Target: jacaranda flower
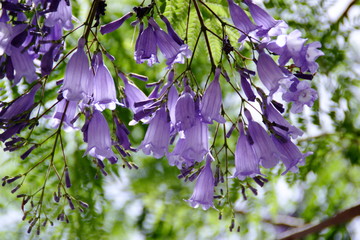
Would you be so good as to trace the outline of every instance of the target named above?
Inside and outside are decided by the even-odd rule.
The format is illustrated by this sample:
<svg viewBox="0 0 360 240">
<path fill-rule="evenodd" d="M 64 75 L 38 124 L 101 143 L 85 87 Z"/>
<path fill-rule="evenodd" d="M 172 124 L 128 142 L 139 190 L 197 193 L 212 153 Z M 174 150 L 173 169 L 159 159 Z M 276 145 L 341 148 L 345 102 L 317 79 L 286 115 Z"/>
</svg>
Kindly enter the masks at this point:
<svg viewBox="0 0 360 240">
<path fill-rule="evenodd" d="M 275 145 L 273 141 L 269 135 L 260 124 L 252 120 L 250 112 L 246 109 L 245 113 L 248 120 L 248 134 L 254 142 L 252 146 L 257 157 L 263 167 L 267 168 L 271 168 L 275 166 L 279 162 L 280 158 L 280 154 Z"/>
<path fill-rule="evenodd" d="M 112 143 L 111 139 L 110 132 L 107 121 L 103 116 L 100 111 L 95 110 L 88 124 L 87 129 L 87 138 L 88 146 L 85 154 L 89 154 L 91 156 L 102 160 L 106 158 L 112 163 L 116 163 L 117 159 L 116 155 L 112 152 Z"/>
<path fill-rule="evenodd" d="M 106 34 L 116 30 L 117 29 L 129 18 L 134 14 L 131 12 L 129 12 L 122 17 L 116 20 L 105 25 L 101 26 L 100 30 L 101 34 L 105 35 Z"/>
<path fill-rule="evenodd" d="M 177 100 L 175 108 L 175 112 L 176 126 L 179 130 L 184 130 L 188 129 L 194 125 L 196 119 L 195 119 L 197 115 L 195 111 L 195 103 L 192 95 L 188 92 L 184 92 Z"/>
<path fill-rule="evenodd" d="M 259 164 L 259 160 L 256 155 L 253 148 L 252 147 L 253 144 L 255 144 L 250 138 L 250 137 L 245 135 L 244 128 L 242 123 L 240 123 L 239 126 L 240 135 L 238 139 L 238 141 L 236 145 L 235 156 L 235 163 L 236 171 L 233 176 L 233 177 L 237 177 L 239 180 L 243 180 L 247 177 L 254 177 L 257 175 L 262 174 L 260 173 Z"/>
<path fill-rule="evenodd" d="M 183 64 L 185 60 L 185 57 L 190 58 L 192 53 L 191 50 L 189 50 L 187 45 L 185 44 L 180 45 L 167 33 L 160 28 L 153 18 L 149 18 L 149 25 L 150 25 L 154 28 L 155 32 L 156 42 L 160 50 L 167 60 L 166 63 L 170 69 L 175 63 L 179 63 Z"/>
<path fill-rule="evenodd" d="M 233 22 L 235 26 L 239 29 L 242 35 L 239 39 L 239 43 L 240 42 L 246 38 L 250 33 L 259 28 L 259 27 L 252 23 L 251 21 L 245 12 L 241 7 L 236 4 L 235 4 L 233 0 L 228 0 L 230 14 Z"/>
<path fill-rule="evenodd" d="M 74 128 L 72 121 L 75 117 L 78 105 L 78 102 L 76 101 L 67 101 L 66 99 L 62 99 L 56 106 L 54 115 L 53 116 L 53 126 L 54 128 L 58 127 L 59 124 L 62 118 L 65 127 L 69 127 Z M 66 115 L 63 117 L 64 113 Z M 66 108 L 66 113 L 65 111 Z"/>
<path fill-rule="evenodd" d="M 150 155 L 152 151 L 154 158 L 160 158 L 164 156 L 167 152 L 170 138 L 170 123 L 168 115 L 164 107 L 161 107 L 155 114 L 154 118 L 150 120 L 149 126 L 144 139 L 139 147 L 146 155 Z"/>
<path fill-rule="evenodd" d="M 66 30 L 70 30 L 73 29 L 72 18 L 72 12 L 70 2 L 71 1 L 61 0 L 60 1 L 56 11 L 46 14 L 45 25 L 49 27 L 55 27 L 53 26 L 58 25 L 60 26 Z"/>
<path fill-rule="evenodd" d="M 284 164 L 286 168 L 286 170 L 281 174 L 285 175 L 288 171 L 297 172 L 298 170 L 297 164 L 303 165 L 305 162 L 305 158 L 310 155 L 312 154 L 312 152 L 308 152 L 304 154 L 300 152 L 297 146 L 289 139 L 280 138 L 275 136 L 271 136 L 277 148 L 281 154 L 281 160 Z"/>
<path fill-rule="evenodd" d="M 226 121 L 220 113 L 222 101 L 222 97 L 221 90 L 219 82 L 219 77 L 221 70 L 220 68 L 216 68 L 215 73 L 214 79 L 210 84 L 207 89 L 206 89 L 201 102 L 201 111 L 202 121 L 209 124 L 212 124 L 213 120 L 214 120 L 220 123 L 225 123 Z"/>
<path fill-rule="evenodd" d="M 81 38 L 78 43 L 78 48 L 76 52 L 72 55 L 67 65 L 65 73 L 64 82 L 62 89 L 64 98 L 70 101 L 78 101 L 83 99 L 88 91 L 88 83 L 91 76 L 90 74 L 88 58 L 84 50 L 85 43 L 85 39 Z"/>
<path fill-rule="evenodd" d="M 143 23 L 140 23 L 140 28 L 139 35 L 136 42 L 134 56 L 136 63 L 140 64 L 146 61 L 149 66 L 151 66 L 156 63 L 159 63 L 157 56 L 157 48 L 156 41 L 155 32 L 153 28 L 149 23 L 149 25 L 144 31 L 143 28 Z"/>
<path fill-rule="evenodd" d="M 207 124 L 201 122 L 200 119 L 196 118 L 195 124 L 190 128 L 186 130 L 181 134 L 179 139 L 173 151 L 167 155 L 170 166 L 176 165 L 180 170 L 185 164 L 185 168 L 191 166 L 196 162 L 201 162 L 205 154 L 209 152 L 208 139 L 208 128 Z"/>
<path fill-rule="evenodd" d="M 189 202 L 192 207 L 196 208 L 200 205 L 202 205 L 203 210 L 206 210 L 210 208 L 210 207 L 214 207 L 213 203 L 214 195 L 214 185 L 215 181 L 211 168 L 211 163 L 213 160 L 213 158 L 210 153 L 207 156 L 206 164 L 202 171 L 200 173 L 198 177 L 197 181 L 195 185 L 194 191 L 190 199 L 185 201 Z"/>
<path fill-rule="evenodd" d="M 286 74 L 282 72 L 280 68 L 274 61 L 271 57 L 264 52 L 260 52 L 257 64 L 257 69 L 259 77 L 262 82 L 270 92 L 270 96 L 271 95 L 279 88 L 279 81 L 284 79 L 288 79 L 290 77 L 286 75 Z"/>
<path fill-rule="evenodd" d="M 311 84 L 307 81 L 303 80 L 304 81 L 300 81 L 296 79 L 294 79 L 291 85 L 282 96 L 283 100 L 287 101 L 288 102 L 292 102 L 291 112 L 294 113 L 299 113 L 303 111 L 303 106 L 306 105 L 310 107 L 312 107 L 314 101 L 318 98 L 317 91 L 311 88 Z"/>
<path fill-rule="evenodd" d="M 94 89 L 93 102 L 95 106 L 98 110 L 102 111 L 107 108 L 111 110 L 115 110 L 116 104 L 120 104 L 119 103 L 116 97 L 116 91 L 114 81 L 107 67 L 104 65 L 101 53 L 97 53 L 97 59 L 98 63 L 94 78 Z"/>
</svg>

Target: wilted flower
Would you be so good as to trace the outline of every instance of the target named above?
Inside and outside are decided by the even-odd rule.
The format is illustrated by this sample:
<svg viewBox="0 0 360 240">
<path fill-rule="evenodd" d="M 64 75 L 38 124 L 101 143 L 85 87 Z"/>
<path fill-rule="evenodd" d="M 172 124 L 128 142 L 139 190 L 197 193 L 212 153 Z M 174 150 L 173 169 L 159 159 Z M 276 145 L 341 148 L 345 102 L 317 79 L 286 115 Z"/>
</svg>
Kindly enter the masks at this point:
<svg viewBox="0 0 360 240">
<path fill-rule="evenodd" d="M 99 111 L 95 110 L 92 117 L 89 122 L 87 128 L 87 138 L 88 146 L 85 154 L 89 154 L 91 156 L 102 160 L 106 158 L 112 163 L 116 163 L 117 159 L 116 155 L 113 152 L 111 148 L 112 146 L 110 132 L 107 121 Z"/>
<path fill-rule="evenodd" d="M 202 171 L 200 173 L 198 177 L 197 181 L 195 185 L 194 191 L 190 199 L 185 201 L 189 202 L 192 207 L 196 208 L 200 205 L 202 205 L 203 210 L 206 210 L 210 208 L 210 207 L 214 207 L 213 203 L 214 189 L 214 185 L 215 181 L 211 168 L 211 163 L 213 160 L 213 158 L 210 153 L 207 156 L 206 164 Z"/>
<path fill-rule="evenodd" d="M 221 69 L 216 67 L 214 79 L 210 84 L 207 89 L 206 89 L 201 102 L 201 111 L 202 121 L 209 124 L 212 124 L 213 119 L 214 120 L 220 123 L 224 123 L 226 122 L 224 118 L 220 114 L 221 107 L 222 101 L 222 97 L 221 90 L 219 82 L 219 77 Z"/>
</svg>

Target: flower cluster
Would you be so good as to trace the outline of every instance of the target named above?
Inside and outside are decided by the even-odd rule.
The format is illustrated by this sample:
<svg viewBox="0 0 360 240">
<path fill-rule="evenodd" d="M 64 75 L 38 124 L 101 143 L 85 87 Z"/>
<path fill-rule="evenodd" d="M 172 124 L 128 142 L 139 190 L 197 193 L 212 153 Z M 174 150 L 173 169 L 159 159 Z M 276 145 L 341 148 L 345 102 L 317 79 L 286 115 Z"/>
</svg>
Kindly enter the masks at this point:
<svg viewBox="0 0 360 240">
<path fill-rule="evenodd" d="M 300 113 L 305 105 L 311 107 L 317 98 L 316 90 L 311 88 L 311 81 L 318 67 L 315 59 L 324 54 L 318 49 L 322 45 L 318 42 L 306 44 L 307 39 L 302 38 L 298 29 L 287 34 L 288 26 L 284 21 L 274 19 L 263 9 L 250 0 L 243 0 L 243 8 L 232 0 L 227 1 L 232 23 L 228 23 L 216 16 L 223 26 L 222 35 L 218 35 L 205 24 L 197 0 L 193 3 L 201 28 L 199 38 L 203 34 L 211 63 L 211 70 L 205 85 L 199 84 L 192 70 L 192 64 L 196 49 L 189 50 L 186 40 L 179 36 L 168 19 L 159 12 L 155 2 L 148 6 L 139 6 L 119 19 L 99 27 L 100 15 L 104 14 L 104 1 L 94 1 L 82 36 L 71 53 L 63 56 L 64 41 L 67 36 L 62 33 L 73 29 L 70 0 L 34 1 L 32 5 L 9 1 L 2 1 L 3 10 L 0 19 L 0 76 L 11 81 L 13 85 L 20 85 L 23 77 L 30 89 L 11 102 L 1 103 L 0 118 L 0 141 L 5 143 L 5 150 L 13 151 L 28 143 L 20 134 L 26 128 L 34 129 L 42 116 L 50 118 L 52 127 L 57 129 L 54 135 L 54 147 L 50 155 L 53 162 L 58 140 L 64 151 L 61 134 L 62 126 L 68 130 L 81 130 L 84 142 L 88 144 L 84 154 L 92 158 L 101 172 L 106 176 L 104 158 L 114 165 L 120 156 L 130 168 L 137 165 L 129 164 L 125 159 L 133 150 L 129 138 L 130 133 L 122 119 L 117 113 L 117 108 L 127 108 L 134 114 L 129 126 L 141 123 L 148 125 L 146 133 L 137 150 L 159 159 L 166 156 L 169 164 L 180 169 L 180 178 L 196 182 L 193 194 L 188 201 L 193 208 L 201 205 L 204 210 L 216 207 L 213 203 L 215 188 L 225 178 L 220 168 L 222 160 L 229 164 L 227 153 L 225 161 L 221 159 L 221 151 L 228 151 L 229 146 L 226 142 L 236 127 L 239 134 L 233 156 L 234 164 L 233 175 L 229 176 L 228 166 L 225 175 L 243 181 L 253 178 L 258 183 L 264 181 L 262 168 L 272 168 L 282 163 L 284 167 L 283 175 L 289 171 L 296 172 L 310 152 L 302 153 L 293 141 L 304 133 L 288 122 L 283 116 L 285 109 L 281 101 L 291 103 L 291 113 Z M 103 48 L 93 28 L 99 29 L 101 34 L 109 34 L 117 29 L 133 16 L 137 18 L 130 24 L 139 28 L 134 51 L 134 61 L 139 64 L 146 63 L 150 67 L 164 59 L 166 65 L 164 78 L 146 85 L 153 90 L 146 95 L 129 77 L 147 82 L 147 77 L 133 73 L 127 75 L 117 67 L 112 56 Z M 37 116 L 32 116 L 33 109 L 46 100 L 35 101 L 37 92 L 44 91 L 54 69 L 62 62 L 67 62 L 63 79 L 57 82 L 59 89 L 56 102 L 41 114 L 39 109 Z M 209 32 L 223 41 L 222 56 L 227 56 L 230 64 L 239 74 L 239 79 L 228 75 L 224 61 L 215 64 L 208 39 Z M 239 96 L 239 115 L 235 120 L 232 114 L 227 114 L 223 101 L 224 85 L 232 87 Z M 68 164 L 64 159 L 64 173 L 60 178 L 63 194 L 59 191 L 53 196 L 57 203 L 62 196 L 69 202 L 70 208 L 74 209 L 73 199 L 65 190 L 71 186 Z M 234 55 L 248 44 L 252 48 L 254 69 L 250 69 L 244 59 L 239 63 Z M 220 124 L 223 126 L 225 143 L 220 149 L 215 143 Z M 236 28 L 240 33 L 239 39 L 229 39 L 225 32 L 226 27 Z M 105 55 L 109 58 L 121 82 L 115 82 L 106 62 Z M 40 143 L 32 146 L 21 156 L 24 160 L 35 148 L 42 147 Z M 186 70 L 180 72 L 178 66 L 186 63 Z M 107 118 L 111 115 L 113 129 L 109 126 Z M 5 184 L 20 178 L 5 179 Z M 26 14 L 35 8 L 38 14 Z M 216 171 L 212 171 L 212 164 L 216 162 Z M 213 144 L 209 144 L 211 136 L 215 138 Z M 273 59 L 273 55 L 279 56 L 277 62 Z M 230 131 L 224 132 L 231 123 Z M 66 219 L 62 212 L 59 218 Z M 217 129 L 214 135 L 210 129 Z M 158 49 L 163 55 L 158 57 Z M 78 201 L 80 207 L 85 204 Z M 254 113 L 261 118 L 253 117 Z M 231 44 L 239 44 L 237 48 Z M 260 81 L 256 83 L 256 75 Z M 120 155 L 114 153 L 115 148 Z"/>
</svg>

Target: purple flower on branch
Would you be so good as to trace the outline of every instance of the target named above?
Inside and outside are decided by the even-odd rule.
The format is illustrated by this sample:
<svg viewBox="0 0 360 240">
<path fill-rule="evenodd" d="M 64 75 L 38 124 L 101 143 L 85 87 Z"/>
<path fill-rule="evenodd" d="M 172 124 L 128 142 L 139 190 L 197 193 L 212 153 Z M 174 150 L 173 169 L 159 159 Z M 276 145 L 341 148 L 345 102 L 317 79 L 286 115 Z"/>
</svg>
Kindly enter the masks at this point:
<svg viewBox="0 0 360 240">
<path fill-rule="evenodd" d="M 106 34 L 114 31 L 120 27 L 125 21 L 133 15 L 133 13 L 131 12 L 129 12 L 122 17 L 116 20 L 105 25 L 101 26 L 100 30 L 101 34 L 105 35 Z"/>
<path fill-rule="evenodd" d="M 90 74 L 88 58 L 84 50 L 85 43 L 85 39 L 81 38 L 78 43 L 78 48 L 76 52 L 72 55 L 68 63 L 66 68 L 64 80 L 64 84 L 62 88 L 64 98 L 70 101 L 78 101 L 83 99 L 88 91 L 88 83 L 91 76 Z"/>
<path fill-rule="evenodd" d="M 160 158 L 164 156 L 167 152 L 169 143 L 170 135 L 170 120 L 167 112 L 164 107 L 161 107 L 155 114 L 154 118 L 151 119 L 144 139 L 139 147 L 146 155 L 150 155 L 152 151 L 154 158 Z"/>
<path fill-rule="evenodd" d="M 213 119 L 214 120 L 220 123 L 224 123 L 226 122 L 222 115 L 220 113 L 222 101 L 222 95 L 220 86 L 219 82 L 219 78 L 221 70 L 220 68 L 216 68 L 215 73 L 214 79 L 210 84 L 207 89 L 206 89 L 201 102 L 201 111 L 202 121 L 209 124 L 212 124 Z"/>
<path fill-rule="evenodd" d="M 138 38 L 136 42 L 134 56 L 136 63 L 140 64 L 146 61 L 149 66 L 151 66 L 156 63 L 159 63 L 157 56 L 157 50 L 155 32 L 152 26 L 150 24 L 144 31 L 143 28 L 143 24 L 141 21 L 140 25 L 140 29 Z"/>
<path fill-rule="evenodd" d="M 211 207 L 214 207 L 213 203 L 214 189 L 215 178 L 214 177 L 211 168 L 211 162 L 214 160 L 210 153 L 207 156 L 207 158 L 205 166 L 200 173 L 198 177 L 197 181 L 195 185 L 194 191 L 192 195 L 189 200 L 185 200 L 193 207 L 196 208 L 200 205 L 202 205 L 203 210 L 207 210 Z"/>
<path fill-rule="evenodd" d="M 88 146 L 85 154 L 89 154 L 91 156 L 102 160 L 106 158 L 112 163 L 117 163 L 117 157 L 113 152 L 111 148 L 112 147 L 112 143 L 111 139 L 110 132 L 107 121 L 99 111 L 95 110 L 92 117 L 89 122 L 87 128 L 87 138 Z"/>
<path fill-rule="evenodd" d="M 239 180 L 243 180 L 247 177 L 254 177 L 257 175 L 262 174 L 260 173 L 259 164 L 259 160 L 256 155 L 252 146 L 253 144 L 257 144 L 252 141 L 252 140 L 250 136 L 246 136 L 244 130 L 243 124 L 241 123 L 239 124 L 240 134 L 237 144 L 236 143 L 235 158 L 235 164 L 236 170 L 233 176 L 233 177 L 237 177 Z"/>
</svg>

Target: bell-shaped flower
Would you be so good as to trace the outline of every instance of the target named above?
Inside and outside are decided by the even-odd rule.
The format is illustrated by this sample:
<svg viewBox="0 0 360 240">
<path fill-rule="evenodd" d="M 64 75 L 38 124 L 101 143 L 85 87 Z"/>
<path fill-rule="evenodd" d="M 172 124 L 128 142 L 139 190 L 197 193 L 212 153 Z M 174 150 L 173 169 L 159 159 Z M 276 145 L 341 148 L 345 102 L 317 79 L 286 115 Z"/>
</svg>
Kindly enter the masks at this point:
<svg viewBox="0 0 360 240">
<path fill-rule="evenodd" d="M 172 125 L 175 126 L 176 122 L 176 105 L 179 97 L 178 94 L 177 90 L 175 86 L 171 86 L 168 92 L 167 101 L 167 107 L 169 110 L 169 114 Z"/>
<path fill-rule="evenodd" d="M 261 165 L 266 168 L 271 168 L 275 166 L 279 161 L 281 155 L 274 144 L 274 143 L 270 136 L 260 124 L 252 120 L 251 113 L 247 110 L 244 111 L 248 120 L 248 134 L 254 142 L 252 146 L 256 155 L 259 160 Z"/>
<path fill-rule="evenodd" d="M 149 25 L 150 25 L 154 28 L 155 32 L 156 42 L 160 50 L 167 60 L 166 63 L 170 69 L 175 63 L 179 63 L 183 64 L 185 60 L 185 57 L 190 58 L 192 54 L 191 50 L 189 50 L 187 45 L 185 44 L 180 45 L 167 33 L 160 28 L 153 18 L 149 18 Z"/>
<path fill-rule="evenodd" d="M 134 58 L 136 62 L 136 63 L 140 64 L 146 61 L 147 61 L 148 66 L 151 66 L 156 63 L 159 63 L 157 56 L 157 45 L 155 34 L 155 32 L 153 28 L 149 23 L 149 25 L 144 31 L 143 28 L 143 23 L 140 23 L 140 31 L 135 46 Z"/>
<path fill-rule="evenodd" d="M 88 83 L 91 76 L 90 74 L 88 58 L 84 50 L 85 43 L 85 39 L 81 38 L 78 43 L 78 48 L 76 52 L 72 55 L 68 63 L 65 71 L 64 84 L 62 88 L 64 98 L 70 101 L 78 101 L 83 99 L 88 91 L 87 86 L 88 88 Z"/>
<path fill-rule="evenodd" d="M 284 79 L 288 79 L 290 76 L 286 75 L 274 61 L 271 57 L 264 52 L 260 52 L 257 64 L 257 69 L 259 77 L 262 82 L 265 86 L 270 92 L 270 96 L 271 95 L 279 88 L 279 81 Z"/>
<path fill-rule="evenodd" d="M 224 118 L 220 114 L 221 107 L 222 101 L 222 95 L 219 81 L 219 77 L 221 69 L 217 68 L 215 72 L 214 80 L 210 83 L 204 94 L 200 106 L 201 104 L 201 111 L 202 121 L 209 124 L 212 124 L 213 119 L 214 120 L 220 123 L 224 123 L 226 122 Z"/>
<path fill-rule="evenodd" d="M 200 119 L 196 118 L 195 124 L 190 128 L 186 130 L 181 134 L 179 139 L 173 151 L 167 155 L 170 166 L 176 165 L 180 170 L 185 164 L 185 168 L 191 166 L 196 162 L 201 162 L 205 154 L 209 152 L 208 139 L 208 128 L 207 124 L 201 122 Z"/>
<path fill-rule="evenodd" d="M 5 53 L 10 56 L 12 51 L 13 48 L 14 50 L 14 47 L 10 44 L 15 36 L 24 31 L 27 27 L 27 25 L 25 24 L 21 24 L 14 26 L 10 26 L 12 25 L 2 22 L 0 22 L 0 56 L 4 55 L 4 53 Z"/>
<path fill-rule="evenodd" d="M 72 11 L 70 3 L 70 1 L 62 0 L 60 0 L 59 4 L 56 11 L 52 12 L 46 14 L 45 25 L 46 26 L 50 27 L 54 27 L 56 25 L 62 26 L 61 27 L 66 30 L 70 30 L 73 29 L 72 18 Z"/>
<path fill-rule="evenodd" d="M 210 208 L 210 207 L 214 207 L 213 201 L 214 197 L 214 189 L 215 179 L 212 172 L 211 167 L 211 163 L 213 160 L 213 158 L 210 153 L 207 156 L 207 158 L 205 166 L 201 171 L 198 177 L 197 181 L 195 185 L 194 191 L 190 199 L 186 200 L 191 206 L 192 207 L 196 208 L 200 206 L 201 205 L 203 210 L 206 210 Z"/>
<path fill-rule="evenodd" d="M 62 119 L 65 127 L 75 128 L 72 121 L 75 119 L 78 103 L 77 101 L 68 101 L 65 99 L 63 99 L 56 105 L 55 112 L 52 118 L 53 120 L 52 127 L 57 128 Z M 65 116 L 62 115 L 66 114 L 65 115 Z"/>
<path fill-rule="evenodd" d="M 85 154 L 89 154 L 91 156 L 102 160 L 106 158 L 112 163 L 116 163 L 117 159 L 116 155 L 112 152 L 112 144 L 109 127 L 107 122 L 103 115 L 102 115 L 100 111 L 95 110 L 92 117 L 89 121 L 87 128 L 87 138 L 88 146 Z"/>
<path fill-rule="evenodd" d="M 250 33 L 259 28 L 259 27 L 252 23 L 251 21 L 245 12 L 241 7 L 236 4 L 235 4 L 233 0 L 228 0 L 229 9 L 232 20 L 234 24 L 239 30 L 243 35 L 239 38 L 239 42 L 243 41 Z"/>
<path fill-rule="evenodd" d="M 17 48 L 13 47 L 13 49 L 11 53 L 11 59 L 15 72 L 14 85 L 15 85 L 19 82 L 22 77 L 26 77 L 25 78 L 28 83 L 32 83 L 34 81 L 38 78 L 36 72 L 35 66 L 32 57 L 28 54 L 27 50 L 23 52 L 20 48 Z"/>
<path fill-rule="evenodd" d="M 233 177 L 237 177 L 239 180 L 243 180 L 247 177 L 254 177 L 257 175 L 262 174 L 260 173 L 259 164 L 259 160 L 256 155 L 252 146 L 254 143 L 250 137 L 245 135 L 244 128 L 242 123 L 239 124 L 240 134 L 237 144 L 236 143 L 235 158 L 235 166 L 236 170 L 233 176 Z"/>
<path fill-rule="evenodd" d="M 276 36 L 282 34 L 283 30 L 287 28 L 288 27 L 286 23 L 284 21 L 280 20 L 276 20 L 271 16 L 263 9 L 257 5 L 252 2 L 252 0 L 245 0 L 244 3 L 248 5 L 251 15 L 253 18 L 256 24 L 262 28 L 257 33 L 257 35 L 261 37 L 268 36 Z"/>
<path fill-rule="evenodd" d="M 101 53 L 98 53 L 97 56 L 98 64 L 94 78 L 94 88 L 93 103 L 98 110 L 102 111 L 107 108 L 107 109 L 114 110 L 117 104 L 119 103 L 116 97 L 116 91 L 114 81 L 107 67 L 104 65 Z"/>
<path fill-rule="evenodd" d="M 282 96 L 283 100 L 287 101 L 288 102 L 292 102 L 291 112 L 294 113 L 299 113 L 303 111 L 304 104 L 312 108 L 314 101 L 318 98 L 317 91 L 311 88 L 311 84 L 307 81 L 300 81 L 296 79 L 294 79 L 294 81 L 291 85 Z"/>
<path fill-rule="evenodd" d="M 192 95 L 188 92 L 184 92 L 177 100 L 175 108 L 175 114 L 176 124 L 175 122 L 176 127 L 180 130 L 185 130 L 190 128 L 194 125 L 196 120 L 195 103 Z"/>
<path fill-rule="evenodd" d="M 263 112 L 265 117 L 274 125 L 274 129 L 283 136 L 288 136 L 288 135 L 295 139 L 296 138 L 303 135 L 303 131 L 292 125 L 282 116 L 278 110 L 276 110 L 272 104 L 267 104 Z"/>
<path fill-rule="evenodd" d="M 131 83 L 123 73 L 119 73 L 119 75 L 123 81 L 125 86 L 124 88 L 125 98 L 125 105 L 134 113 L 136 113 L 138 110 L 143 108 L 143 106 L 137 107 L 136 108 L 135 103 L 140 102 L 142 102 L 148 100 L 148 97 L 136 86 L 132 83 Z"/>
<path fill-rule="evenodd" d="M 272 136 L 272 138 L 277 148 L 281 154 L 281 160 L 284 164 L 286 168 L 286 170 L 281 174 L 283 175 L 287 173 L 289 171 L 295 172 L 299 171 L 298 170 L 297 164 L 303 165 L 305 162 L 305 158 L 310 155 L 312 154 L 312 152 L 308 152 L 304 154 L 300 152 L 297 146 L 289 139 L 285 139 L 280 137 Z"/>
<path fill-rule="evenodd" d="M 160 158 L 164 156 L 168 152 L 168 148 L 170 137 L 170 123 L 168 115 L 164 107 L 161 107 L 155 114 L 154 118 L 150 120 L 149 126 L 146 133 L 145 137 L 138 149 L 142 149 L 142 150 L 146 155 L 150 155 L 152 151 L 152 153 L 155 158 Z"/>
<path fill-rule="evenodd" d="M 178 45 L 183 45 L 184 43 L 184 42 L 178 35 L 174 30 L 168 19 L 164 16 L 162 14 L 161 18 L 166 25 L 168 33 L 176 43 L 180 44 Z"/>
</svg>

